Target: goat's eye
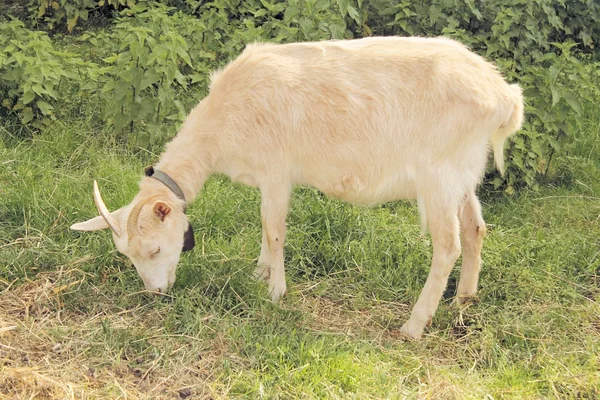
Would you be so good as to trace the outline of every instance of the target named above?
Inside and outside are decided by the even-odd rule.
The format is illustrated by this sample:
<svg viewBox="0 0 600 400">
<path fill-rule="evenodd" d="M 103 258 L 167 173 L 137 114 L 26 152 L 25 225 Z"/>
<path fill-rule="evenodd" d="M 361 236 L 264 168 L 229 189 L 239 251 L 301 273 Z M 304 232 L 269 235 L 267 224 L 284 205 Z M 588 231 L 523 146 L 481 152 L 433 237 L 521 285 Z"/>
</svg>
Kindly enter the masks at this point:
<svg viewBox="0 0 600 400">
<path fill-rule="evenodd" d="M 153 258 L 158 254 L 159 254 L 161 249 L 159 248 L 161 247 L 157 248 L 152 254 L 151 252 L 151 258 Z"/>
</svg>

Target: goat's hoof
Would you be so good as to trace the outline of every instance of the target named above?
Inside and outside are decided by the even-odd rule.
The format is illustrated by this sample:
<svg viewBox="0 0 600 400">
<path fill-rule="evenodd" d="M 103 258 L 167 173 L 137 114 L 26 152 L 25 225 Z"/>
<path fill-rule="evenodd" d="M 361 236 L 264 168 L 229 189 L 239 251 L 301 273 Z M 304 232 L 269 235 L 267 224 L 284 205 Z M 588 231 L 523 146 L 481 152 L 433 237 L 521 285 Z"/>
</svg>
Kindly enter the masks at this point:
<svg viewBox="0 0 600 400">
<path fill-rule="evenodd" d="M 285 281 L 281 284 L 276 284 L 269 288 L 270 289 L 271 297 L 273 302 L 276 303 L 285 295 L 287 290 Z"/>
<path fill-rule="evenodd" d="M 270 276 L 270 266 L 268 265 L 258 265 L 254 271 L 253 274 L 254 279 L 258 281 L 268 281 Z"/>
<path fill-rule="evenodd" d="M 406 337 L 412 339 L 421 339 L 424 329 L 424 324 L 415 323 L 413 320 L 409 320 L 400 328 L 400 333 Z"/>
</svg>

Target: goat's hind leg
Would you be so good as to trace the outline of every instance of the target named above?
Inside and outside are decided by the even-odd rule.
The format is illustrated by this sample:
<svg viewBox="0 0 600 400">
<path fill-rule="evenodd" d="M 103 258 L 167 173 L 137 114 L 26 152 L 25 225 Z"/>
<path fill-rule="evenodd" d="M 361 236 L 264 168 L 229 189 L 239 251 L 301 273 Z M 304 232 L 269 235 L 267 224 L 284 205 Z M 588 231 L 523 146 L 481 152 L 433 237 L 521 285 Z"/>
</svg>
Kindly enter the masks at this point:
<svg viewBox="0 0 600 400">
<path fill-rule="evenodd" d="M 424 201 L 429 229 L 431 234 L 433 246 L 433 255 L 431 267 L 428 277 L 416 304 L 412 310 L 410 318 L 401 328 L 401 332 L 413 338 L 420 338 L 426 325 L 430 323 L 437 308 L 447 284 L 448 277 L 456 261 L 460 254 L 459 223 L 457 212 L 459 204 L 458 200 L 449 204 L 441 204 L 433 198 L 429 198 Z M 437 199 L 444 198 L 440 192 L 436 197 Z"/>
<path fill-rule="evenodd" d="M 459 213 L 463 250 L 463 257 L 459 282 L 457 290 L 456 302 L 461 305 L 476 294 L 481 264 L 481 253 L 486 227 L 482 216 L 480 203 L 473 190 L 467 194 L 464 205 Z"/>
</svg>

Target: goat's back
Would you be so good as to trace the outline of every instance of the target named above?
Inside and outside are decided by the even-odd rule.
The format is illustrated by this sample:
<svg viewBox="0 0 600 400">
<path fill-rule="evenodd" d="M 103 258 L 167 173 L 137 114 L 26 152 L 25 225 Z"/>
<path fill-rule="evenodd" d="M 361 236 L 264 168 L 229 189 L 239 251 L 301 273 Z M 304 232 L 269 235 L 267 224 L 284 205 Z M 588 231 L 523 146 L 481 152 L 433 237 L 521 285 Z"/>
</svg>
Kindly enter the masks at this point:
<svg viewBox="0 0 600 400">
<path fill-rule="evenodd" d="M 368 203 L 418 196 L 420 182 L 439 176 L 463 176 L 461 185 L 472 186 L 479 181 L 484 169 L 490 137 L 508 121 L 520 97 L 504 80 L 495 67 L 457 42 L 442 38 L 433 39 L 388 37 L 280 45 L 268 44 L 252 44 L 234 61 L 213 76 L 210 93 L 203 108 L 212 120 L 220 120 L 217 134 L 227 163 L 220 168 L 232 177 L 253 170 L 255 185 L 271 171 L 289 175 L 294 183 L 310 184 L 329 194 L 352 201 Z"/>
</svg>

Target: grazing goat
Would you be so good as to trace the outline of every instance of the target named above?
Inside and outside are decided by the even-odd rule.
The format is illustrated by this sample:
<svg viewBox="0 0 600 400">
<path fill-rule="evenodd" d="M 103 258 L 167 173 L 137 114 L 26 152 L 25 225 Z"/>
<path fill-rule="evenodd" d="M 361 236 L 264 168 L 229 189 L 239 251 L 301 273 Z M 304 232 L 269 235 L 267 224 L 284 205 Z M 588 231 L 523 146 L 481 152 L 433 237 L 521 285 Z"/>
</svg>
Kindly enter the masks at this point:
<svg viewBox="0 0 600 400">
<path fill-rule="evenodd" d="M 287 44 L 252 44 L 224 69 L 213 74 L 210 92 L 190 113 L 178 135 L 167 146 L 158 164 L 141 180 L 139 193 L 129 205 L 109 213 L 94 183 L 94 198 L 101 216 L 71 226 L 78 231 L 111 228 L 118 250 L 131 258 L 147 289 L 164 292 L 175 282 L 175 272 L 181 251 L 193 248 L 193 233 L 185 213 L 185 205 L 192 202 L 211 173 L 225 174 L 233 180 L 259 188 L 261 197 L 262 245 L 255 277 L 266 279 L 274 302 L 286 292 L 283 252 L 290 195 L 294 185 L 309 185 L 337 199 L 369 205 L 401 199 L 417 199 L 423 227 L 427 227 L 432 237 L 433 255 L 429 276 L 408 321 L 401 327 L 404 333 L 417 339 L 433 316 L 461 250 L 460 234 L 464 251 L 457 297 L 459 303 L 476 293 L 485 225 L 475 190 L 484 173 L 490 144 L 499 170 L 503 169 L 503 141 L 519 129 L 523 120 L 523 101 L 520 86 L 507 84 L 495 67 L 457 42 L 444 38 L 375 37 L 356 40 Z"/>
</svg>

